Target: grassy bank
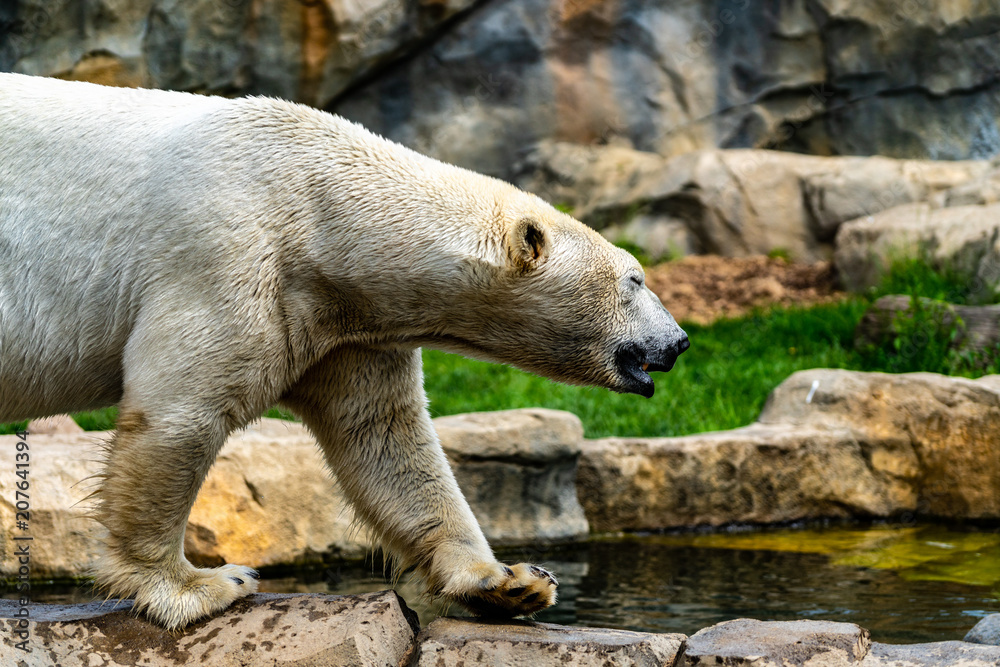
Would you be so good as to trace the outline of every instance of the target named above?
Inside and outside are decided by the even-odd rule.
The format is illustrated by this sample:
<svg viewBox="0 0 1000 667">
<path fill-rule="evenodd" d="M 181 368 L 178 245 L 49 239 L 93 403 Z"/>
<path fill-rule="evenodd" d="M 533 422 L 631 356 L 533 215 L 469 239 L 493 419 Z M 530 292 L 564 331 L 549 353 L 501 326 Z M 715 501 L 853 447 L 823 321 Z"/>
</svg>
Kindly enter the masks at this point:
<svg viewBox="0 0 1000 667">
<path fill-rule="evenodd" d="M 920 262 L 899 263 L 879 289 L 835 303 L 808 308 L 781 308 L 702 326 L 684 325 L 693 344 L 670 373 L 654 375 L 657 387 L 654 397 L 648 400 L 634 395 L 617 395 L 603 389 L 563 386 L 508 367 L 470 360 L 431 350 L 424 350 L 425 380 L 432 413 L 436 416 L 466 412 L 540 406 L 571 411 L 582 418 L 588 438 L 615 435 L 668 436 L 739 427 L 755 420 L 769 392 L 796 370 L 821 367 L 890 372 L 927 371 L 974 376 L 1000 371 L 998 364 L 969 360 L 946 350 L 953 331 L 939 328 L 933 310 L 918 311 L 900 325 L 897 344 L 878 349 L 856 350 L 853 342 L 855 328 L 870 302 L 884 294 L 909 294 L 960 303 L 984 302 L 983 295 L 968 292 L 971 282 L 948 272 L 933 272 Z M 114 409 L 74 416 L 88 431 L 113 427 Z M 15 425 L 6 425 L 0 432 L 10 432 Z"/>
</svg>

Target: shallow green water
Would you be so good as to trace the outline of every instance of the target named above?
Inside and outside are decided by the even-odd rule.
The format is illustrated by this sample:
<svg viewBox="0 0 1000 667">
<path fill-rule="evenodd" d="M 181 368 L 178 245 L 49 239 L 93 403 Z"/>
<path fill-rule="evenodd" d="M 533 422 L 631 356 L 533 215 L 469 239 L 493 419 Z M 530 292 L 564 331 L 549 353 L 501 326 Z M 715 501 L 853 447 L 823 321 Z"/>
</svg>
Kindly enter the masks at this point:
<svg viewBox="0 0 1000 667">
<path fill-rule="evenodd" d="M 984 615 L 1000 611 L 1000 531 L 993 529 L 954 529 L 933 525 L 869 526 L 678 534 L 604 539 L 554 550 L 516 550 L 500 554 L 506 560 L 531 560 L 548 566 L 560 577 L 560 604 L 538 615 L 538 621 L 689 634 L 714 623 L 742 617 L 770 620 L 818 619 L 853 622 L 869 629 L 877 642 L 904 643 L 960 639 Z M 370 565 L 346 564 L 284 576 L 265 576 L 261 588 L 265 591 L 351 593 L 384 589 L 387 581 Z M 396 586 L 425 622 L 447 610 L 421 600 L 418 586 L 404 582 Z M 36 588 L 34 598 L 42 602 L 88 599 L 86 590 Z"/>
</svg>

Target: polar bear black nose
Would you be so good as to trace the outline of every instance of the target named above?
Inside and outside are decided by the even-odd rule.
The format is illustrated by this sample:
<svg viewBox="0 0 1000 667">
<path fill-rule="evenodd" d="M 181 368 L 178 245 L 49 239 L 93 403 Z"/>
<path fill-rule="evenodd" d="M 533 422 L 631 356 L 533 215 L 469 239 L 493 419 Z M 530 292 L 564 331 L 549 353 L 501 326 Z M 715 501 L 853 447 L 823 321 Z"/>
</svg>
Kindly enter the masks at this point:
<svg viewBox="0 0 1000 667">
<path fill-rule="evenodd" d="M 690 343 L 687 335 L 684 335 L 682 339 L 677 343 L 678 354 L 682 353 L 690 347 Z"/>
</svg>

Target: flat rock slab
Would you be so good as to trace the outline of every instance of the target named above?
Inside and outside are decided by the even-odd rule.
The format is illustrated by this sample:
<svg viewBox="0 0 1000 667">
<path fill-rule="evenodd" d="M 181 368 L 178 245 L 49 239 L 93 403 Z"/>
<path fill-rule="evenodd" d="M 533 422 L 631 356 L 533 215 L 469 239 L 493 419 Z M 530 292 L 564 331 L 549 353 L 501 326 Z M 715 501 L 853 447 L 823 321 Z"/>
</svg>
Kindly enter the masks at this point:
<svg viewBox="0 0 1000 667">
<path fill-rule="evenodd" d="M 686 665 L 744 665 L 758 667 L 772 666 L 788 667 L 802 665 L 830 667 L 858 664 L 867 654 L 871 645 L 869 632 L 855 624 L 807 620 L 783 622 L 766 622 L 749 619 L 739 619 L 721 623 L 701 630 L 688 638 L 685 654 Z"/>
<path fill-rule="evenodd" d="M 650 634 L 608 629 L 570 627 L 552 624 L 523 621 L 487 622 L 455 618 L 438 618 L 429 624 L 418 637 L 418 646 L 411 665 L 418 667 L 460 667 L 466 665 L 482 665 L 502 667 L 593 667 L 631 666 L 654 667 L 676 665 L 684 644 L 684 634 Z"/>
<path fill-rule="evenodd" d="M 0 600 L 0 625 L 4 626 L 0 649 L 0 664 L 22 667 L 90 667 L 199 665 L 203 667 L 244 667 L 292 665 L 316 667 L 397 666 L 405 659 L 419 627 L 416 616 L 395 592 L 387 591 L 351 596 L 256 594 L 236 602 L 222 614 L 172 634 L 131 613 L 131 603 L 94 603 L 83 605 L 29 605 L 28 627 L 19 627 L 17 601 Z M 14 645 L 23 640 L 31 651 L 25 652 Z M 18 638 L 15 631 L 28 632 Z"/>
<path fill-rule="evenodd" d="M 861 663 L 861 667 L 997 667 L 1000 663 L 1000 647 L 955 641 L 919 644 L 893 645 L 874 643 L 869 653 Z"/>
</svg>

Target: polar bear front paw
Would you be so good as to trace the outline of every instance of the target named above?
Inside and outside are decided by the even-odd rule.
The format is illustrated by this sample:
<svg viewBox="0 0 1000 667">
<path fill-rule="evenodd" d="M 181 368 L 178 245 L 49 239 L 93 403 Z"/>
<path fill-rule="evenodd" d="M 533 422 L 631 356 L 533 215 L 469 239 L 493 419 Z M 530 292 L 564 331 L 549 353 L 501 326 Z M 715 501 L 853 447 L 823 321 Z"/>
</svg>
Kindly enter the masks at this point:
<svg viewBox="0 0 1000 667">
<path fill-rule="evenodd" d="M 227 608 L 236 600 L 257 591 L 259 573 L 254 569 L 244 566 L 228 564 L 217 568 L 195 568 L 189 565 L 181 571 L 179 576 L 144 582 L 135 593 L 135 608 L 144 612 L 149 619 L 171 631 L 181 629 L 199 619 L 219 612 Z"/>
<path fill-rule="evenodd" d="M 480 586 L 452 597 L 476 616 L 508 618 L 533 614 L 556 603 L 557 595 L 556 590 L 558 583 L 553 574 L 537 566 L 523 563 L 511 566 L 497 563 L 493 571 L 480 579 Z"/>
</svg>

